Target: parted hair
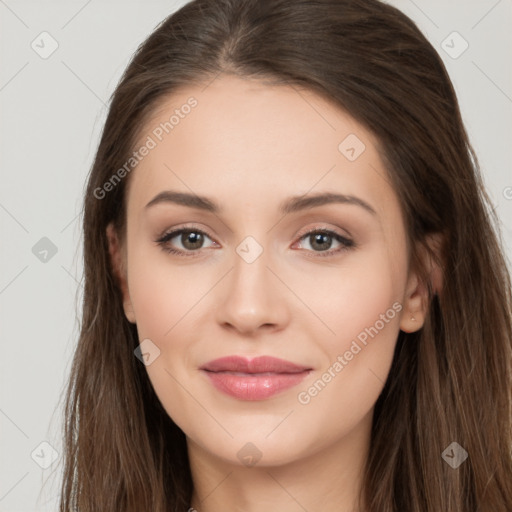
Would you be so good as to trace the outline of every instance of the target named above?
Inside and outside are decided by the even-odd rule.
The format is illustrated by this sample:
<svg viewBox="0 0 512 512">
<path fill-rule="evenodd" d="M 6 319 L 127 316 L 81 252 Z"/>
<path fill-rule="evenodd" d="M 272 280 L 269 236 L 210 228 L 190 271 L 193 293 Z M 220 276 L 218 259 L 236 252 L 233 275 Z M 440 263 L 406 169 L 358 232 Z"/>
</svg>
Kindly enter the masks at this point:
<svg viewBox="0 0 512 512">
<path fill-rule="evenodd" d="M 136 328 L 124 315 L 120 288 L 109 257 L 106 227 L 112 221 L 122 237 L 126 230 L 126 177 L 100 200 L 94 193 L 129 159 L 150 115 L 178 88 L 207 83 L 222 73 L 265 80 L 270 83 L 301 86 L 331 100 L 375 135 L 391 183 L 400 200 L 412 262 L 428 289 L 428 312 L 423 327 L 413 334 L 400 331 L 390 372 L 375 406 L 369 454 L 366 464 L 362 492 L 367 512 L 511 512 L 512 506 L 512 317 L 511 285 L 497 220 L 486 192 L 478 162 L 463 124 L 456 94 L 441 58 L 412 20 L 395 8 L 378 0 L 193 0 L 165 19 L 138 48 L 110 99 L 107 117 L 87 183 L 83 206 L 84 291 L 79 336 L 65 395 L 64 462 L 60 512 L 186 512 L 193 488 L 185 436 L 164 410 L 152 387 L 144 367 L 133 354 L 139 342 Z M 441 452 L 455 440 L 468 452 L 468 459 L 455 470 L 442 459 Z M 435 289 L 420 254 L 421 247 L 428 249 L 441 267 L 442 289 Z M 442 240 L 435 252 L 426 242 L 431 234 Z"/>
</svg>

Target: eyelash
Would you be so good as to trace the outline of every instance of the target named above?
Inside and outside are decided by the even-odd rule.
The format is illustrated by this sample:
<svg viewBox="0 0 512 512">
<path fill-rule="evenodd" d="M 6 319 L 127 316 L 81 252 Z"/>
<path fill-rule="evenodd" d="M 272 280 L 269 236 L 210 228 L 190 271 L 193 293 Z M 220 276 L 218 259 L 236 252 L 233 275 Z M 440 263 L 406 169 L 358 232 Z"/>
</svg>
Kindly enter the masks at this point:
<svg viewBox="0 0 512 512">
<path fill-rule="evenodd" d="M 179 228 L 165 233 L 155 241 L 164 251 L 168 253 L 186 257 L 197 257 L 201 249 L 185 251 L 179 250 L 167 245 L 170 240 L 184 233 L 198 233 L 206 236 L 211 239 L 213 238 L 206 232 L 200 229 L 192 228 Z M 331 230 L 319 228 L 314 228 L 300 235 L 299 241 L 313 234 L 321 234 L 328 235 L 343 245 L 339 249 L 324 251 L 306 251 L 309 252 L 314 252 L 316 257 L 328 257 L 357 247 L 354 241 L 343 236 Z"/>
</svg>

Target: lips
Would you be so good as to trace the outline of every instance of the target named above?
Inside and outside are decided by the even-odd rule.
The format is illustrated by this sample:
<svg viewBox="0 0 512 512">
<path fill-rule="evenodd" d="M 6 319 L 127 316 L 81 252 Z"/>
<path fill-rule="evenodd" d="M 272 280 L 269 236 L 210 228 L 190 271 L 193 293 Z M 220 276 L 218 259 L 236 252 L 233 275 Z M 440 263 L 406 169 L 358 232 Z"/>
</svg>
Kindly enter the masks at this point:
<svg viewBox="0 0 512 512">
<path fill-rule="evenodd" d="M 296 364 L 289 361 L 268 356 L 262 356 L 252 359 L 236 356 L 228 356 L 208 362 L 200 368 L 207 376 L 212 384 L 219 390 L 235 398 L 243 400 L 261 400 L 272 396 L 301 382 L 309 373 L 313 369 L 309 367 Z"/>
</svg>

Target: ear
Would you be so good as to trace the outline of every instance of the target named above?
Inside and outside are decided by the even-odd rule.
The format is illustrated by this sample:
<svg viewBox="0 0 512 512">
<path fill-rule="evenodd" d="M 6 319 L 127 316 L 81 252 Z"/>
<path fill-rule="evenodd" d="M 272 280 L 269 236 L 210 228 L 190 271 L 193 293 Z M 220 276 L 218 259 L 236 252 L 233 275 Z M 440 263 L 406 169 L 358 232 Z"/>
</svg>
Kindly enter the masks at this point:
<svg viewBox="0 0 512 512">
<path fill-rule="evenodd" d="M 411 269 L 408 278 L 404 300 L 404 306 L 400 324 L 400 329 L 405 332 L 414 332 L 422 328 L 430 305 L 431 293 L 440 294 L 442 290 L 443 283 L 441 262 L 443 261 L 442 247 L 443 239 L 441 233 L 435 233 L 427 236 L 426 242 L 427 248 L 423 244 L 419 248 L 419 258 L 426 270 L 426 280 L 421 278 L 419 272 Z"/>
<path fill-rule="evenodd" d="M 122 293 L 123 306 L 125 315 L 129 322 L 135 323 L 135 316 L 132 305 L 127 284 L 126 261 L 126 256 L 122 246 L 121 245 L 118 234 L 112 222 L 107 225 L 106 232 L 109 248 L 110 260 L 114 276 Z"/>
</svg>

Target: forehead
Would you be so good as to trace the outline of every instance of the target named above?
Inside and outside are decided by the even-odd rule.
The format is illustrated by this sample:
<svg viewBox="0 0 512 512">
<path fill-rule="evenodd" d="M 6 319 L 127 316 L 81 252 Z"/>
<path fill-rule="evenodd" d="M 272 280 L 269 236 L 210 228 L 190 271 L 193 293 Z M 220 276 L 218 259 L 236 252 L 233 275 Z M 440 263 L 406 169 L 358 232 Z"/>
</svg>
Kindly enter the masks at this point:
<svg viewBox="0 0 512 512">
<path fill-rule="evenodd" d="M 270 207 L 281 203 L 284 197 L 328 190 L 361 196 L 378 211 L 397 204 L 397 200 L 379 154 L 378 143 L 374 135 L 332 102 L 310 91 L 293 86 L 269 85 L 256 80 L 222 75 L 208 84 L 182 88 L 161 101 L 142 130 L 136 148 L 148 147 L 130 177 L 128 209 L 140 211 L 157 194 L 167 189 L 212 196 L 221 204 Z"/>
</svg>

